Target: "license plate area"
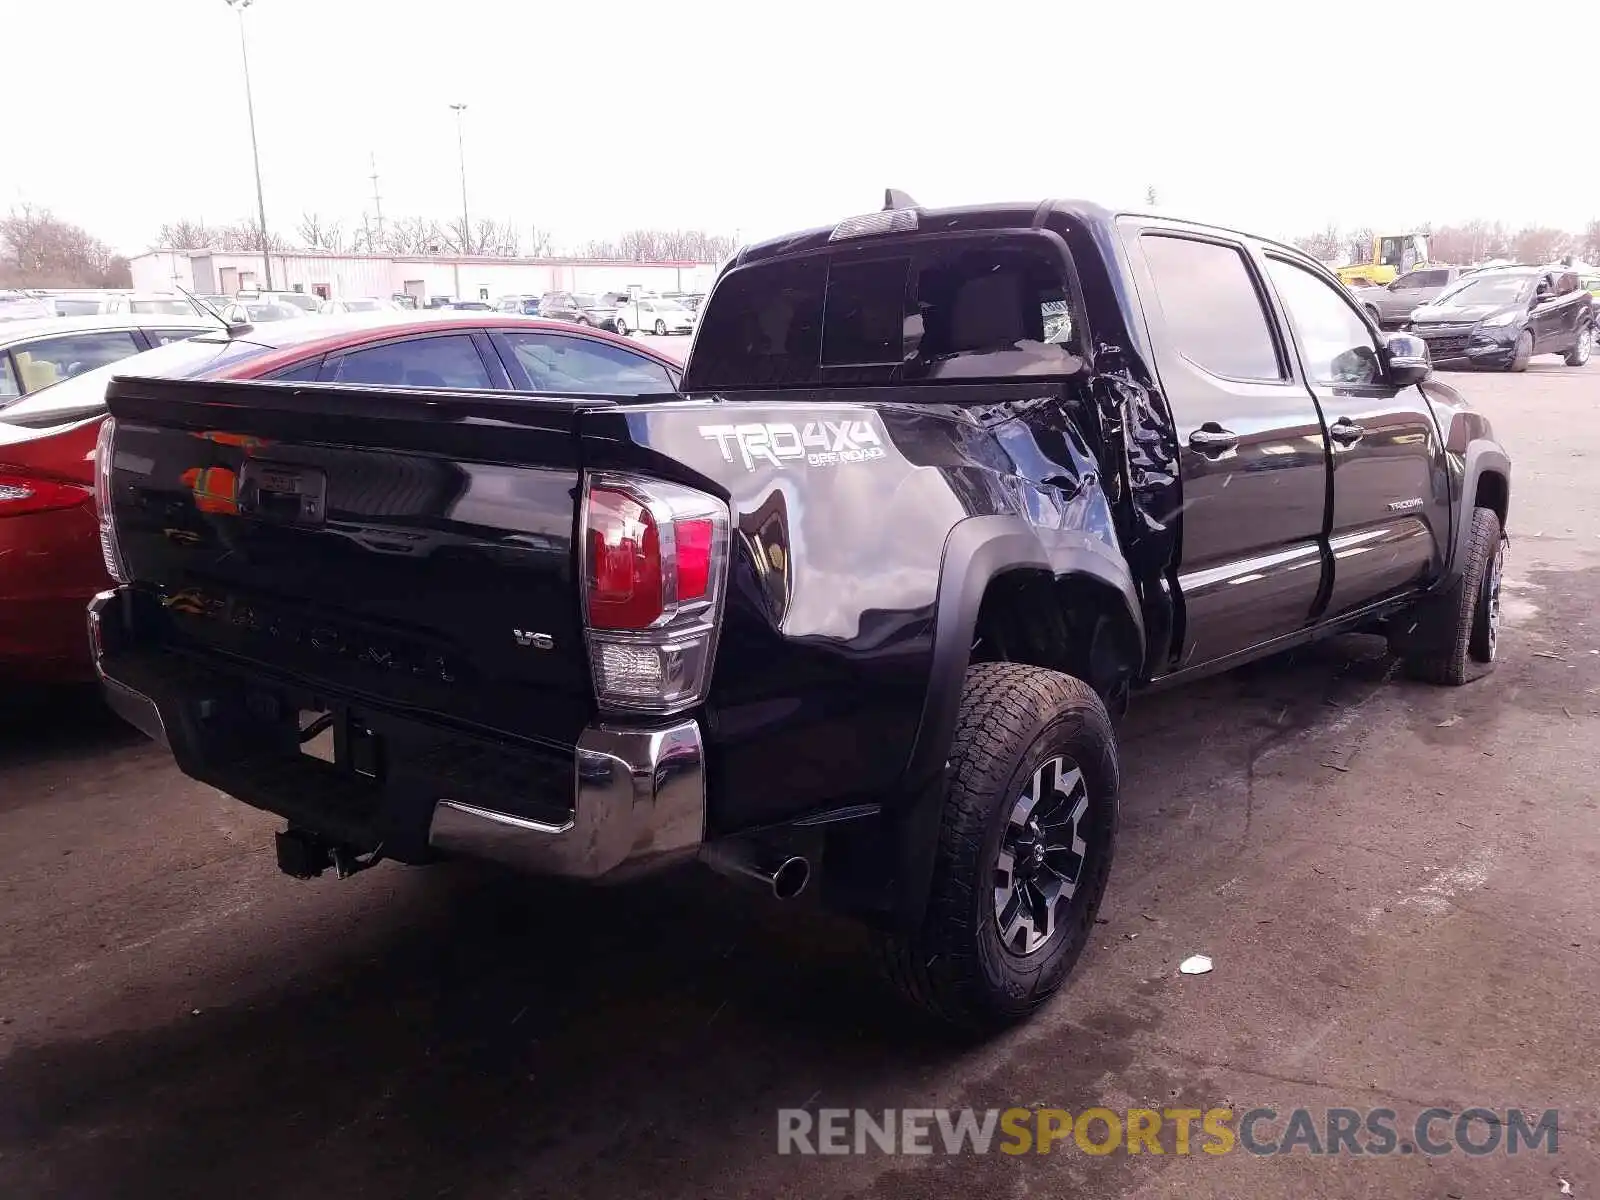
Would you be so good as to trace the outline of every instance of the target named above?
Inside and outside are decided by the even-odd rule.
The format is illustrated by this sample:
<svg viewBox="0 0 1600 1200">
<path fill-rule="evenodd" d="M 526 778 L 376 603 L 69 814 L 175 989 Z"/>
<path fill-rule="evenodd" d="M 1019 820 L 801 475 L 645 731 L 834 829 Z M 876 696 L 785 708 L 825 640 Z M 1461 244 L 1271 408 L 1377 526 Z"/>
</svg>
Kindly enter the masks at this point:
<svg viewBox="0 0 1600 1200">
<path fill-rule="evenodd" d="M 240 473 L 239 508 L 241 513 L 266 521 L 295 524 L 321 525 L 325 514 L 326 475 L 319 469 L 252 459 L 245 462 Z"/>
</svg>

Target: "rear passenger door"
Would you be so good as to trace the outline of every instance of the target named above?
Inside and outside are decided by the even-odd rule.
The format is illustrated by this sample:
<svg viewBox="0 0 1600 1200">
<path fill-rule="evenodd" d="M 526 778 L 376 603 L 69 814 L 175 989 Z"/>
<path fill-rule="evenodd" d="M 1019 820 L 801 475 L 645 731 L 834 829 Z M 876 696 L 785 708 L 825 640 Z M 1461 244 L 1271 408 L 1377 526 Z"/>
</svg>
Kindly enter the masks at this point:
<svg viewBox="0 0 1600 1200">
<path fill-rule="evenodd" d="M 1178 583 L 1185 625 L 1179 670 L 1227 659 L 1302 628 L 1310 619 L 1322 585 L 1327 488 L 1327 439 L 1318 406 L 1296 372 L 1255 261 L 1242 243 L 1219 235 L 1129 218 L 1121 225 L 1155 353 L 1156 367 L 1176 425 L 1183 502 Z"/>
<path fill-rule="evenodd" d="M 1342 288 L 1308 265 L 1268 253 L 1267 271 L 1291 326 L 1304 379 L 1327 419 L 1333 478 L 1330 531 L 1333 577 L 1325 613 L 1334 617 L 1409 587 L 1438 567 L 1451 529 L 1448 484 L 1438 432 L 1420 386 L 1397 388 L 1390 383 L 1377 338 Z"/>
</svg>

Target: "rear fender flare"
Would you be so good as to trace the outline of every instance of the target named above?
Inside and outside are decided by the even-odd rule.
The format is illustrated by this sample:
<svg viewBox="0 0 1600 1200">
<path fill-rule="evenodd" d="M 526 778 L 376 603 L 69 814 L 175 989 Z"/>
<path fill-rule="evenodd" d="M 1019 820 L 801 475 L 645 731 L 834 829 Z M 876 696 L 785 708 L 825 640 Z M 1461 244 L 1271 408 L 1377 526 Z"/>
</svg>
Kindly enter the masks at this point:
<svg viewBox="0 0 1600 1200">
<path fill-rule="evenodd" d="M 935 857 L 945 791 L 945 774 L 981 605 L 990 581 L 1012 570 L 1032 570 L 1050 573 L 1056 578 L 1086 576 L 1120 593 L 1138 644 L 1133 649 L 1142 661 L 1144 633 L 1130 571 L 1115 549 L 1080 531 L 1041 530 L 1014 516 L 980 516 L 961 520 L 947 537 L 942 561 L 932 659 L 922 715 L 898 805 L 885 806 L 879 831 L 886 840 L 881 846 L 894 864 L 891 889 L 879 898 L 878 918 L 903 931 L 917 929 L 922 919 Z"/>
<path fill-rule="evenodd" d="M 1084 531 L 1040 529 L 1015 516 L 970 517 L 957 524 L 947 537 L 941 567 L 931 662 L 924 704 L 905 779 L 912 789 L 943 771 L 959 712 L 965 672 L 969 664 L 980 608 L 990 581 L 1011 570 L 1024 569 L 1042 570 L 1061 580 L 1072 576 L 1087 577 L 1119 594 L 1138 643 L 1134 648 L 1136 662 L 1143 662 L 1144 638 L 1141 610 L 1128 565 L 1115 548 Z"/>
<path fill-rule="evenodd" d="M 1460 497 L 1452 536 L 1451 557 L 1440 588 L 1446 589 L 1454 584 L 1467 560 L 1471 535 L 1472 517 L 1480 482 L 1486 474 L 1497 476 L 1503 482 L 1506 499 L 1505 512 L 1500 513 L 1503 528 L 1509 507 L 1510 481 L 1511 474 L 1509 457 L 1501 446 L 1487 439 L 1475 439 L 1468 444 L 1463 456 L 1463 473 Z"/>
</svg>

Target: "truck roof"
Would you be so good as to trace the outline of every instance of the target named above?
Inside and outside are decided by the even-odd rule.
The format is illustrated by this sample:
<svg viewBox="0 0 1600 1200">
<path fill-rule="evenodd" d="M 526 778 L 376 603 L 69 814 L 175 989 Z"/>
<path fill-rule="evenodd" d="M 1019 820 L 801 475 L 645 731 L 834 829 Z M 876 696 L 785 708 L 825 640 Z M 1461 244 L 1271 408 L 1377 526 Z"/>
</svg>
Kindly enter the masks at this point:
<svg viewBox="0 0 1600 1200">
<path fill-rule="evenodd" d="M 1291 244 L 1235 228 L 1191 220 L 1169 214 L 1110 209 L 1093 201 L 1077 199 L 1049 199 L 1031 202 L 1002 202 L 939 208 L 915 206 L 880 210 L 885 213 L 896 211 L 916 212 L 919 232 L 965 232 L 992 229 L 1022 229 L 1042 227 L 1051 214 L 1062 215 L 1090 229 L 1109 227 L 1120 216 L 1144 216 L 1174 225 L 1250 239 L 1305 260 L 1308 256 Z M 826 247 L 839 225 L 832 225 L 781 235 L 743 247 L 728 266 L 735 267 Z M 846 220 L 863 220 L 876 214 L 864 214 Z"/>
</svg>

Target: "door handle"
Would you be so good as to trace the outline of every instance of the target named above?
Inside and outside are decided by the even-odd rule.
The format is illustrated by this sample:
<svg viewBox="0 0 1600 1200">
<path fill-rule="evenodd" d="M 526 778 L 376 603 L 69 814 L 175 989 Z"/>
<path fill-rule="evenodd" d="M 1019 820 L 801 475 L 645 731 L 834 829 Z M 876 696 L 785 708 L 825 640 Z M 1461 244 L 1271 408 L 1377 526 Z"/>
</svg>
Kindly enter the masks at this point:
<svg viewBox="0 0 1600 1200">
<path fill-rule="evenodd" d="M 1230 430 L 1223 429 L 1214 422 L 1208 422 L 1191 433 L 1188 440 L 1191 447 L 1202 453 L 1215 453 L 1237 446 L 1238 436 Z"/>
<path fill-rule="evenodd" d="M 1362 427 L 1342 417 L 1329 427 L 1329 435 L 1336 441 L 1343 445 L 1350 445 L 1361 439 L 1366 431 Z"/>
</svg>

